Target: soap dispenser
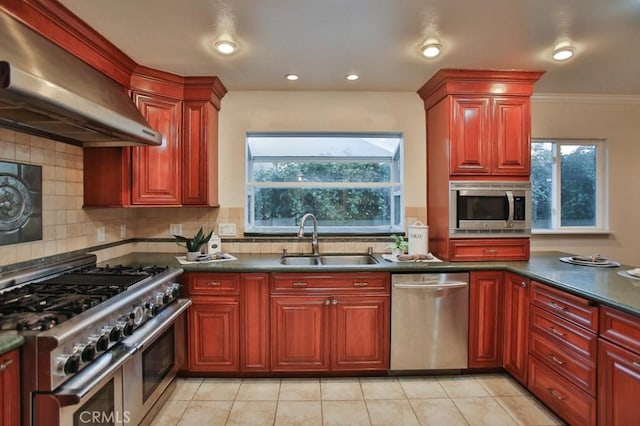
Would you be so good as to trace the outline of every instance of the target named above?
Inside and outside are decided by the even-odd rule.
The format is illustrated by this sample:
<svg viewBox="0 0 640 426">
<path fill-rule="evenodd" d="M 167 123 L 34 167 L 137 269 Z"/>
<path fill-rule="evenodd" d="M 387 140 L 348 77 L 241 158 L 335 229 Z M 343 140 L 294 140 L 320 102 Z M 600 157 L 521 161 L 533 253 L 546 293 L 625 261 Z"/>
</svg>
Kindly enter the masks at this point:
<svg viewBox="0 0 640 426">
<path fill-rule="evenodd" d="M 221 245 L 221 240 L 219 236 L 218 237 L 215 233 L 213 234 L 212 234 L 208 242 L 207 247 L 207 253 L 212 255 L 213 254 L 217 253 L 222 252 Z"/>
</svg>

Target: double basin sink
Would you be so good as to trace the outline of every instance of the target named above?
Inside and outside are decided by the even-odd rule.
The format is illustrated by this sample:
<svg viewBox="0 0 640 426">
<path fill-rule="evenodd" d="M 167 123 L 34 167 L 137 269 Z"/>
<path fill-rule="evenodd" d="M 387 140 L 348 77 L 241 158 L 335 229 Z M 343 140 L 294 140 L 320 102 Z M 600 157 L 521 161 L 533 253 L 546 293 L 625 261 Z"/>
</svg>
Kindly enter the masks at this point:
<svg viewBox="0 0 640 426">
<path fill-rule="evenodd" d="M 319 266 L 323 265 L 330 266 L 369 265 L 378 263 L 377 259 L 371 255 L 365 254 L 328 254 L 324 255 L 288 255 L 282 256 L 280 262 L 282 265 L 303 266 Z"/>
</svg>

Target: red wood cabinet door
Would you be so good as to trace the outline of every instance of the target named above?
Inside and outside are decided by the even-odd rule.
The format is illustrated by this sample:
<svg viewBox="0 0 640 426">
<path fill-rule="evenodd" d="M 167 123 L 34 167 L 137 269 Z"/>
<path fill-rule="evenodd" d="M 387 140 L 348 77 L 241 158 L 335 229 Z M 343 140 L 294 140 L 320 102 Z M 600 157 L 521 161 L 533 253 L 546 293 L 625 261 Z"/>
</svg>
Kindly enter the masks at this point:
<svg viewBox="0 0 640 426">
<path fill-rule="evenodd" d="M 528 97 L 495 97 L 493 101 L 492 116 L 493 114 L 491 143 L 492 149 L 492 163 L 491 167 L 493 175 L 524 176 L 529 176 L 530 172 L 531 145 L 530 136 L 530 102 Z"/>
<path fill-rule="evenodd" d="M 504 273 L 497 271 L 480 271 L 471 273 L 470 278 L 469 334 L 469 368 L 495 368 L 502 367 L 503 339 L 503 299 L 504 295 L 503 286 Z"/>
<path fill-rule="evenodd" d="M 241 277 L 241 316 L 242 320 L 240 336 L 240 362 L 242 371 L 268 371 L 270 366 L 269 361 L 269 283 L 267 274 L 257 273 L 243 273 Z"/>
<path fill-rule="evenodd" d="M 389 366 L 389 337 L 390 323 L 389 296 L 341 296 L 331 298 L 332 318 L 332 370 L 387 370 Z"/>
<path fill-rule="evenodd" d="M 521 383 L 526 386 L 527 382 L 528 341 L 529 317 L 529 279 L 523 277 L 512 273 L 508 272 L 505 274 L 504 319 L 504 340 L 503 363 L 504 368 L 517 380 Z"/>
<path fill-rule="evenodd" d="M 184 108 L 183 166 L 182 175 L 182 204 L 189 205 L 213 206 L 218 204 L 217 178 L 218 174 L 217 147 L 217 134 L 218 130 L 217 111 L 211 103 L 206 101 L 185 101 Z"/>
<path fill-rule="evenodd" d="M 132 147 L 132 205 L 179 205 L 181 201 L 181 167 L 182 159 L 181 132 L 182 102 L 160 97 L 155 97 L 144 94 L 134 93 L 134 99 L 138 107 L 153 129 L 164 135 L 162 145 L 155 147 Z"/>
<path fill-rule="evenodd" d="M 285 297 L 277 296 L 271 298 L 271 370 L 276 371 L 327 371 L 330 366 L 329 338 L 330 300 L 328 296 Z"/>
<path fill-rule="evenodd" d="M 450 175 L 490 175 L 491 164 L 490 159 L 491 154 L 489 142 L 490 134 L 490 97 L 462 97 L 454 96 L 452 100 L 453 111 L 450 147 Z"/>
<path fill-rule="evenodd" d="M 239 367 L 239 305 L 237 297 L 229 298 L 216 298 L 199 297 L 194 298 L 188 314 L 188 340 L 188 361 L 189 371 L 207 372 L 226 371 L 237 371 Z"/>
<path fill-rule="evenodd" d="M 20 381 L 19 350 L 17 349 L 1 355 L 0 356 L 0 426 L 11 426 L 20 424 Z"/>
<path fill-rule="evenodd" d="M 608 342 L 603 339 L 599 339 L 598 376 L 598 424 L 610 426 L 622 426 L 637 424 L 638 420 L 638 407 L 640 403 L 640 355 Z"/>
</svg>

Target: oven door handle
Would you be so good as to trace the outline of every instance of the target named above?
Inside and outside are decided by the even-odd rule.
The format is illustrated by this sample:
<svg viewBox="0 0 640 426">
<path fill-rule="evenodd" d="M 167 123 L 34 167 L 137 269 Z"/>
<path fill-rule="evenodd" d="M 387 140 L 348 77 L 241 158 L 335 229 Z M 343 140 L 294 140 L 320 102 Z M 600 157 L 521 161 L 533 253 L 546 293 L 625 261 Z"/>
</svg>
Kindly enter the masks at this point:
<svg viewBox="0 0 640 426">
<path fill-rule="evenodd" d="M 507 226 L 508 228 L 512 227 L 513 223 L 514 213 L 515 206 L 514 208 L 514 195 L 512 191 L 506 190 L 508 191 L 505 191 L 508 203 L 508 207 L 509 211 L 508 210 Z"/>
<path fill-rule="evenodd" d="M 70 380 L 61 386 L 53 395 L 59 403 L 61 407 L 69 406 L 78 404 L 97 387 L 108 381 L 128 360 L 132 358 L 135 351 L 134 348 L 128 347 L 121 345 L 116 345 L 110 350 L 95 360 L 88 366 Z"/>
<path fill-rule="evenodd" d="M 148 344 L 152 342 L 174 323 L 177 317 L 181 315 L 193 302 L 189 299 L 178 299 L 169 306 L 164 309 L 152 319 L 146 321 L 140 328 L 136 329 L 135 333 L 122 341 L 123 344 L 132 348 L 136 352 L 140 351 Z"/>
</svg>

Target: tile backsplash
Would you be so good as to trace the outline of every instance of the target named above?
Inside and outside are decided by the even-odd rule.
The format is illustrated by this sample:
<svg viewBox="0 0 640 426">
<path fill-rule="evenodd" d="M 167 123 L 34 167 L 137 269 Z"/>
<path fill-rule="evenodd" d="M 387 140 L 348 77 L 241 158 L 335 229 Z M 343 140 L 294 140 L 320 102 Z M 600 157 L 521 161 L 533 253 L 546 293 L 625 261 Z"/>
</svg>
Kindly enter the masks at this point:
<svg viewBox="0 0 640 426">
<path fill-rule="evenodd" d="M 244 209 L 240 207 L 200 208 L 137 208 L 83 209 L 83 148 L 0 128 L 0 161 L 11 161 L 42 166 L 43 238 L 39 241 L 0 246 L 0 266 L 81 250 L 94 250 L 100 261 L 136 251 L 155 252 L 182 252 L 182 248 L 165 239 L 171 238 L 169 231 L 170 224 L 181 224 L 184 236 L 195 233 L 200 226 L 219 232 L 218 223 L 234 224 L 236 228 L 236 237 L 222 238 L 223 250 L 234 253 L 258 252 L 265 253 L 280 253 L 284 247 L 291 252 L 307 252 L 311 248 L 308 239 L 262 239 L 243 238 L 244 218 Z M 384 251 L 387 243 L 377 239 L 367 241 L 360 238 L 350 242 L 347 238 L 335 239 L 328 238 L 320 241 L 321 249 L 327 252 L 344 252 L 365 251 L 371 246 L 377 252 Z M 425 220 L 426 209 L 421 207 L 409 207 L 405 209 L 406 224 Z M 104 229 L 104 242 L 99 239 L 100 227 Z"/>
</svg>

